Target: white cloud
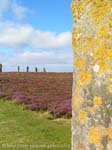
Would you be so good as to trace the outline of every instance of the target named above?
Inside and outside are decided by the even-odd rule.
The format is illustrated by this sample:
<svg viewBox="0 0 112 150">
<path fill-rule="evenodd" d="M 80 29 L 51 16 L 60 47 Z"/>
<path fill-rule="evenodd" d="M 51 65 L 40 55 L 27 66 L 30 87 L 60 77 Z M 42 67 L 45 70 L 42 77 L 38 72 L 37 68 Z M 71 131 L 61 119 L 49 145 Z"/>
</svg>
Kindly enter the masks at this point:
<svg viewBox="0 0 112 150">
<path fill-rule="evenodd" d="M 1 18 L 4 14 L 5 13 L 9 10 L 10 5 L 11 1 L 9 0 L 1 0 L 0 3 L 0 16 Z"/>
<path fill-rule="evenodd" d="M 15 18 L 18 19 L 24 19 L 26 15 L 27 12 L 29 11 L 28 8 L 26 8 L 17 4 L 18 3 L 12 3 L 11 10 L 12 8 L 12 12 Z"/>
<path fill-rule="evenodd" d="M 25 7 L 18 4 L 16 0 L 0 0 L 0 18 L 3 18 L 6 13 L 10 13 L 11 15 L 12 16 L 16 19 L 23 19 L 26 15 L 27 12 L 29 12 L 29 9 Z"/>
<path fill-rule="evenodd" d="M 31 43 L 32 46 L 36 48 L 48 48 L 55 49 L 62 48 L 66 48 L 71 46 L 71 34 L 70 32 L 66 32 L 58 34 L 57 34 L 50 32 L 40 31 L 38 30 L 34 32 L 34 37 Z"/>
<path fill-rule="evenodd" d="M 72 55 L 69 53 L 60 52 L 58 53 L 54 51 L 54 52 L 45 51 L 37 52 L 30 52 L 26 51 L 26 52 L 16 54 L 9 58 L 8 63 L 11 64 L 25 64 L 23 65 L 29 64 L 29 66 L 31 62 L 32 65 L 37 64 L 71 64 L 72 60 Z"/>
<path fill-rule="evenodd" d="M 24 26 L 26 25 L 21 26 L 17 26 L 9 25 L 10 26 L 1 27 L 0 30 L 0 37 L 3 37 L 1 38 L 0 39 L 0 47 L 4 47 L 17 48 L 23 48 L 40 49 L 55 49 L 70 48 L 71 46 L 71 32 L 66 32 L 58 34 L 56 34 L 51 32 L 45 31 L 41 31 L 37 29 L 34 29 L 30 26 Z"/>
<path fill-rule="evenodd" d="M 36 67 L 34 66 L 40 67 L 40 70 L 42 70 L 42 67 L 46 67 L 48 71 L 72 71 L 72 63 L 73 57 L 72 59 L 71 41 L 71 32 L 64 32 L 57 34 L 53 32 L 47 31 L 42 31 L 38 29 L 34 29 L 31 25 L 19 25 L 16 20 L 16 24 L 12 21 L 3 21 L 7 19 L 6 18 L 7 13 L 13 17 L 13 18 L 18 19 L 23 19 L 29 11 L 29 9 L 19 4 L 17 0 L 0 0 L 0 48 L 7 49 L 11 48 L 14 53 L 10 53 L 10 50 L 4 53 L 0 53 L 0 63 L 3 63 L 3 68 L 5 71 L 9 71 L 17 70 L 17 66 L 19 65 L 24 69 L 28 65 L 32 68 Z M 67 49 L 71 50 L 71 51 L 67 52 Z"/>
<path fill-rule="evenodd" d="M 72 54 L 70 53 L 61 52 L 57 53 L 56 51 L 48 52 L 50 51 L 44 51 L 40 52 L 25 52 L 12 55 L 13 56 L 7 57 L 5 54 L 2 58 L 3 62 L 4 61 L 3 65 L 4 70 L 9 71 L 7 70 L 14 71 L 12 70 L 17 70 L 17 66 L 19 65 L 21 66 L 21 70 L 25 71 L 27 65 L 31 67 L 29 68 L 32 70 L 34 70 L 35 66 L 36 66 L 40 69 L 38 70 L 42 70 L 43 67 L 46 67 L 47 69 L 47 71 L 72 71 L 73 65 L 72 67 L 73 61 L 72 63 L 73 59 Z"/>
</svg>

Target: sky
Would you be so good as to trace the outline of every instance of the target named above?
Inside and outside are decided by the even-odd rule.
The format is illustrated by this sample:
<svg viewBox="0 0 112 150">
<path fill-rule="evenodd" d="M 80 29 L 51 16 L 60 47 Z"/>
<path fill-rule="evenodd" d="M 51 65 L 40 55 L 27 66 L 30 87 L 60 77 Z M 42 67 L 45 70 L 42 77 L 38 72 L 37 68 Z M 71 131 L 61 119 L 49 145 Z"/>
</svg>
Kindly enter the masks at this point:
<svg viewBox="0 0 112 150">
<path fill-rule="evenodd" d="M 26 66 L 30 66 L 30 71 L 34 71 L 34 67 L 38 67 L 38 71 L 42 71 L 44 66 L 48 72 L 71 72 L 73 67 L 73 58 L 71 42 L 72 20 L 72 16 L 70 8 L 71 0 L 15 0 L 0 0 L 0 61 L 3 65 L 3 71 L 16 71 L 19 64 L 21 71 L 26 71 Z"/>
</svg>

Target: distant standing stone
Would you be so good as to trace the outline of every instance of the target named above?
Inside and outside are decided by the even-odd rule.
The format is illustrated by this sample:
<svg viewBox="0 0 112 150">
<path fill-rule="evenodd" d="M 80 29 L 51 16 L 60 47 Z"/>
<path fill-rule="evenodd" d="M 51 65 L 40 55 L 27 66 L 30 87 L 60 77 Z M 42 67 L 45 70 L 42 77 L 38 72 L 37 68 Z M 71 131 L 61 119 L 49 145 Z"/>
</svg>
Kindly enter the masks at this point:
<svg viewBox="0 0 112 150">
<path fill-rule="evenodd" d="M 2 72 L 2 64 L 0 64 L 0 72 Z"/>
</svg>

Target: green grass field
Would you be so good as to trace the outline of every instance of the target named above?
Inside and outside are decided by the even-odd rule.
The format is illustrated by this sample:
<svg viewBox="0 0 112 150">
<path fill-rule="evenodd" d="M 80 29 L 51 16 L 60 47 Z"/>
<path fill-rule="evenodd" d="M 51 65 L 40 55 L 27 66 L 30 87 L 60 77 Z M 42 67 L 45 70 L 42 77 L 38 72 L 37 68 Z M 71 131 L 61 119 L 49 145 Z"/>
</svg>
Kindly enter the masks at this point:
<svg viewBox="0 0 112 150">
<path fill-rule="evenodd" d="M 50 120 L 53 118 L 46 112 L 33 112 L 29 110 L 25 110 L 23 106 L 18 105 L 8 101 L 4 101 L 0 100 L 0 150 L 4 149 L 5 150 L 70 150 L 71 138 L 71 124 L 70 126 L 71 121 L 66 119 L 62 119 Z"/>
</svg>

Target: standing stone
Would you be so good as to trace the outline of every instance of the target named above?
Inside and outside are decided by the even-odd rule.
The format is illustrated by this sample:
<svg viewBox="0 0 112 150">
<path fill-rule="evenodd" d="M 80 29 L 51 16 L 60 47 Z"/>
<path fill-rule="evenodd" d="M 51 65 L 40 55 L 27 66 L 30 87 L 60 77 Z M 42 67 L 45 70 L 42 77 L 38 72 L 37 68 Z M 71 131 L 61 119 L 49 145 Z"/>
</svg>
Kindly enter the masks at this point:
<svg viewBox="0 0 112 150">
<path fill-rule="evenodd" d="M 2 72 L 2 64 L 0 64 L 0 72 Z"/>
<path fill-rule="evenodd" d="M 43 71 L 46 72 L 46 68 L 44 66 Z"/>
<path fill-rule="evenodd" d="M 35 68 L 35 72 L 38 72 L 38 68 L 36 66 Z"/>
<path fill-rule="evenodd" d="M 73 89 L 72 102 L 72 150 L 112 150 L 112 0 L 73 0 L 71 5 L 73 16 L 73 28 L 72 41 L 74 57 Z"/>
<path fill-rule="evenodd" d="M 20 66 L 18 66 L 18 72 L 20 72 Z"/>
<path fill-rule="evenodd" d="M 27 72 L 29 72 L 29 66 L 27 66 L 26 70 L 27 68 Z"/>
</svg>

